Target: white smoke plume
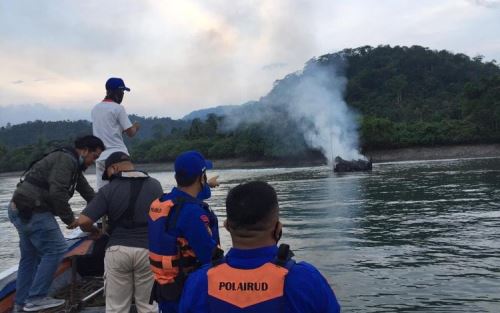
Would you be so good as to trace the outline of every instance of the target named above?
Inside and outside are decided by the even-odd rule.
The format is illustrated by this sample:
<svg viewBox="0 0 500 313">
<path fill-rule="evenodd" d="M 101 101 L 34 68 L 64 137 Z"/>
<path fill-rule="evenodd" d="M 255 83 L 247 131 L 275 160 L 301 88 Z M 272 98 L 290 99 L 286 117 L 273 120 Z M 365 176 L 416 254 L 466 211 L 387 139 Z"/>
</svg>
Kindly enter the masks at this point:
<svg viewBox="0 0 500 313">
<path fill-rule="evenodd" d="M 276 82 L 274 87 L 268 95 L 260 99 L 259 103 L 251 103 L 252 109 L 242 107 L 240 112 L 234 111 L 227 118 L 225 128 L 233 128 L 244 122 L 249 123 L 265 121 L 272 121 L 272 119 L 287 118 L 292 120 L 299 128 L 308 146 L 322 151 L 324 156 L 332 163 L 332 158 L 339 156 L 346 160 L 359 159 L 366 159 L 359 151 L 358 119 L 357 114 L 350 109 L 344 100 L 344 96 L 347 80 L 343 73 L 345 63 L 340 54 L 336 54 L 330 59 L 326 56 L 309 61 L 303 71 L 288 75 L 283 79 Z"/>
<path fill-rule="evenodd" d="M 291 100 L 287 108 L 291 118 L 295 120 L 301 128 L 307 143 L 312 148 L 319 148 L 331 164 L 336 155 L 348 160 L 364 158 L 359 151 L 358 125 L 356 115 L 349 108 L 344 100 L 344 96 L 347 80 L 344 76 L 340 76 L 338 71 L 332 71 L 332 67 L 322 67 L 313 62 L 309 67 L 303 77 L 291 91 Z M 313 124 L 312 128 L 307 125 Z"/>
</svg>

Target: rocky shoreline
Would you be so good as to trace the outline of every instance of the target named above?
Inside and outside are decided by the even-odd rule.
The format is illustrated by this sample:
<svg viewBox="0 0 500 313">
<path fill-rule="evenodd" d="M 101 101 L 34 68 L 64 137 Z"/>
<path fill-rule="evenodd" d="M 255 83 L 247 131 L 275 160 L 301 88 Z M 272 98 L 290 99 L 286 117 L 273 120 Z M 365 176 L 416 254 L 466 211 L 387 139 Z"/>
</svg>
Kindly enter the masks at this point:
<svg viewBox="0 0 500 313">
<path fill-rule="evenodd" d="M 373 163 L 378 163 L 404 161 L 430 160 L 449 159 L 476 158 L 500 157 L 500 144 L 481 144 L 477 145 L 461 145 L 447 146 L 425 147 L 418 147 L 394 149 L 385 149 L 368 151 L 365 155 L 372 159 Z M 222 159 L 213 161 L 215 169 L 250 169 L 261 168 L 284 167 L 309 167 L 325 165 L 324 160 L 262 160 L 250 161 L 242 159 Z M 138 164 L 136 168 L 146 171 L 173 171 L 173 162 L 166 162 L 164 163 L 156 163 Z M 85 174 L 91 174 L 95 173 L 95 167 L 90 167 Z M 1 173 L 0 175 L 10 175 L 17 172 L 11 172 L 9 173 Z"/>
<path fill-rule="evenodd" d="M 375 163 L 402 161 L 431 160 L 448 159 L 477 158 L 500 157 L 500 144 L 480 144 L 476 145 L 461 145 L 447 146 L 425 147 L 417 147 L 396 149 L 376 150 L 367 152 L 366 156 L 373 159 L 371 160 Z"/>
<path fill-rule="evenodd" d="M 446 159 L 479 158 L 496 157 L 500 157 L 500 144 L 481 144 L 479 145 L 460 145 L 448 146 L 426 147 L 418 147 L 394 149 L 385 149 L 368 151 L 365 155 L 375 163 L 379 163 L 403 161 L 433 160 Z M 246 169 L 259 168 L 282 167 L 309 167 L 325 165 L 324 160 L 295 160 L 291 161 L 275 160 L 265 160 L 251 161 L 240 159 L 223 159 L 221 160 L 213 160 L 215 169 Z M 173 163 L 166 163 L 140 164 L 138 167 L 147 171 L 173 170 Z"/>
</svg>

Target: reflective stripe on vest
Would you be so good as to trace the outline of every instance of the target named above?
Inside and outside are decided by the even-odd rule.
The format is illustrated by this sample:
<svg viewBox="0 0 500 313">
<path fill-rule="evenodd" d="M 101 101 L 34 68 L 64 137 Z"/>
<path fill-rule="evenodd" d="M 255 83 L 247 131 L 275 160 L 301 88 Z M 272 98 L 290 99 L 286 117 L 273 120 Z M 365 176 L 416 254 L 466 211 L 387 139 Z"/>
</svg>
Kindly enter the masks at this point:
<svg viewBox="0 0 500 313">
<path fill-rule="evenodd" d="M 270 262 L 268 262 L 257 268 L 253 269 L 240 269 L 234 268 L 225 263 L 213 267 L 207 271 L 209 300 L 210 312 L 278 312 L 282 310 L 284 306 L 284 292 L 285 278 L 288 273 L 288 269 Z"/>
<path fill-rule="evenodd" d="M 149 255 L 151 267 L 155 279 L 158 283 L 163 284 L 173 283 L 175 278 L 179 272 L 178 262 L 179 256 L 164 256 L 160 255 L 150 252 Z"/>
</svg>

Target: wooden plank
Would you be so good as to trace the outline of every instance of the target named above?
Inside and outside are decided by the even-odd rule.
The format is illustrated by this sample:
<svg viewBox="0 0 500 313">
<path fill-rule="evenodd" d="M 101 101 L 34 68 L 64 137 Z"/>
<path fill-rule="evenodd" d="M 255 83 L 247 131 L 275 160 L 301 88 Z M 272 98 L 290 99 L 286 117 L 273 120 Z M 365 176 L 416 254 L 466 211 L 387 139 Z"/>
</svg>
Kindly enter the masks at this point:
<svg viewBox="0 0 500 313">
<path fill-rule="evenodd" d="M 10 312 L 14 305 L 14 300 L 15 292 L 12 293 L 0 301 L 0 313 L 6 313 Z"/>
</svg>

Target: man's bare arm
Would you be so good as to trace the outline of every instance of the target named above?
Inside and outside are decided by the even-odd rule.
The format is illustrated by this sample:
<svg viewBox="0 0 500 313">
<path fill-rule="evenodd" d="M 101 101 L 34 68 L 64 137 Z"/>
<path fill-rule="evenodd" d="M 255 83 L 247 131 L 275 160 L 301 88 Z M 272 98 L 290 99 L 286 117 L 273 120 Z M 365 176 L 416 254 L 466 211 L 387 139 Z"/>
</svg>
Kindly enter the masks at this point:
<svg viewBox="0 0 500 313">
<path fill-rule="evenodd" d="M 132 137 L 136 135 L 136 134 L 140 128 L 140 124 L 138 122 L 134 122 L 132 126 L 124 131 L 124 133 L 126 133 L 128 137 Z"/>
<path fill-rule="evenodd" d="M 96 239 L 101 236 L 101 231 L 95 226 L 94 225 L 94 221 L 85 215 L 81 214 L 77 220 L 81 230 L 85 232 L 91 233 L 91 234 L 92 239 Z"/>
</svg>

